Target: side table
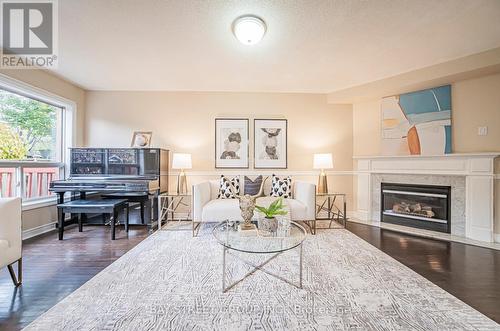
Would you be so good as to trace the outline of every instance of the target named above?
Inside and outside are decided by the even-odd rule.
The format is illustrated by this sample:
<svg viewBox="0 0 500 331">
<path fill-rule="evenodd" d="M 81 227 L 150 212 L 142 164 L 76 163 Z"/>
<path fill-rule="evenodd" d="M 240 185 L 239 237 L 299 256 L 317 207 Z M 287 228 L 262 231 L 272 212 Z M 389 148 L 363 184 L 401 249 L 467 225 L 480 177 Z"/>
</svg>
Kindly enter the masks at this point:
<svg viewBox="0 0 500 331">
<path fill-rule="evenodd" d="M 330 220 L 328 227 L 325 229 L 345 228 L 347 219 L 346 212 L 346 193 L 316 193 L 316 220 Z M 338 199 L 342 199 L 342 209 L 337 207 L 336 203 Z M 331 227 L 334 221 L 342 226 L 338 227 L 340 226 Z M 323 211 L 328 215 L 322 217 L 320 216 Z M 317 229 L 322 229 L 321 227 Z"/>
<path fill-rule="evenodd" d="M 189 193 L 181 194 L 183 193 L 172 193 L 169 192 L 158 195 L 158 230 L 162 230 L 163 220 L 165 220 L 165 224 L 168 224 L 168 222 L 174 222 L 191 221 L 191 194 Z M 182 218 L 174 219 L 174 215 L 180 206 L 188 207 L 188 214 L 186 218 Z M 169 229 L 172 230 L 192 230 L 190 229 Z"/>
</svg>

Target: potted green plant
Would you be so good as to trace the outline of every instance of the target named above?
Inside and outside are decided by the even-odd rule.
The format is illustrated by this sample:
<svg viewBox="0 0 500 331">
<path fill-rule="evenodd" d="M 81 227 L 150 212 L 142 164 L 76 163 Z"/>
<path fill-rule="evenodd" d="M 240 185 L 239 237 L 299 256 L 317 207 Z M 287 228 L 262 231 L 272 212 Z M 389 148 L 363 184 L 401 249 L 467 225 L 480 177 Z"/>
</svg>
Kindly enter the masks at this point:
<svg viewBox="0 0 500 331">
<path fill-rule="evenodd" d="M 281 215 L 285 215 L 289 213 L 284 207 L 283 202 L 283 198 L 278 198 L 270 204 L 268 208 L 260 206 L 254 206 L 257 210 L 264 214 L 264 218 L 265 222 L 262 223 L 262 226 L 259 226 L 260 230 L 267 231 L 273 233 L 277 231 L 278 226 L 278 222 L 275 216 Z"/>
</svg>

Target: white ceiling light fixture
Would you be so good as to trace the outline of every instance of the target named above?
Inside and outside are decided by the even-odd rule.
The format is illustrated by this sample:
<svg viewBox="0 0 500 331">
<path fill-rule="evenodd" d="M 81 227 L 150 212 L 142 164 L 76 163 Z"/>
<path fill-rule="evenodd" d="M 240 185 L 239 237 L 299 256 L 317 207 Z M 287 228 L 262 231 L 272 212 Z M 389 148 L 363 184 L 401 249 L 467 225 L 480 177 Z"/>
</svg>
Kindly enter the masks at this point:
<svg viewBox="0 0 500 331">
<path fill-rule="evenodd" d="M 243 44 L 248 45 L 252 45 L 256 44 L 261 41 L 266 31 L 266 25 L 264 21 L 260 18 L 256 16 L 252 15 L 246 15 L 238 18 L 233 22 L 233 32 L 236 38 Z"/>
</svg>

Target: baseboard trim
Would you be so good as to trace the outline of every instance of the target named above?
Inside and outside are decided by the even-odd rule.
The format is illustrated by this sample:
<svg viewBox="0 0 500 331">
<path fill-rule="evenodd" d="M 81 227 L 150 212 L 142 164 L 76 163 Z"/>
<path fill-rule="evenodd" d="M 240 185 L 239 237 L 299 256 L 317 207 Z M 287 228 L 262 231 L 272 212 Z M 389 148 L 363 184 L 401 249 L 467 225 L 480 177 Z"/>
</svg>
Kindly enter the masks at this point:
<svg viewBox="0 0 500 331">
<path fill-rule="evenodd" d="M 488 242 L 480 241 L 464 237 L 443 233 L 441 233 L 429 230 L 418 229 L 404 226 L 381 222 L 376 223 L 376 222 L 365 221 L 357 219 L 349 219 L 350 222 L 358 223 L 370 226 L 379 227 L 379 228 L 396 232 L 407 234 L 414 236 L 437 240 L 452 242 L 462 243 L 463 244 L 477 246 L 496 250 L 500 250 L 500 243 Z M 500 239 L 500 234 L 495 234 L 495 239 Z"/>
<path fill-rule="evenodd" d="M 494 240 L 496 243 L 500 243 L 500 234 L 495 233 L 494 236 Z"/>
<path fill-rule="evenodd" d="M 350 212 L 351 216 L 350 218 L 353 218 L 364 221 L 369 221 L 368 212 L 364 211 L 356 210 L 358 211 L 352 211 Z M 349 216 L 349 211 L 348 214 Z"/>
<path fill-rule="evenodd" d="M 22 240 L 24 240 L 32 238 L 54 230 L 57 228 L 55 226 L 56 222 L 51 222 L 46 224 L 26 230 L 25 229 L 22 233 Z"/>
<path fill-rule="evenodd" d="M 377 227 L 381 227 L 381 223 L 380 222 L 376 222 L 369 220 L 364 220 L 354 216 L 354 217 L 349 219 L 350 222 L 352 222 L 367 225 Z"/>
<path fill-rule="evenodd" d="M 476 227 L 469 226 L 467 227 L 466 228 L 466 238 L 485 242 L 495 242 L 493 230 Z"/>
<path fill-rule="evenodd" d="M 357 213 L 356 211 L 348 211 L 350 210 L 346 211 L 346 215 L 348 219 L 351 219 L 356 217 Z"/>
</svg>

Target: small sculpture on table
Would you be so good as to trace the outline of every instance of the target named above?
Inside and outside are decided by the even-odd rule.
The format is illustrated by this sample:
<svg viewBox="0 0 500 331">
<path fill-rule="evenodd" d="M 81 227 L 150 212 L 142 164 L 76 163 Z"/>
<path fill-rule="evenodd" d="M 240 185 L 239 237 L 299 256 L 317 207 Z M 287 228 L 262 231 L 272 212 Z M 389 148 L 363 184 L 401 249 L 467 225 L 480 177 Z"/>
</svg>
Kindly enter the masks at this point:
<svg viewBox="0 0 500 331">
<path fill-rule="evenodd" d="M 243 223 L 239 225 L 238 230 L 243 231 L 256 230 L 256 226 L 252 222 L 252 218 L 253 218 L 256 201 L 257 198 L 262 196 L 264 191 L 264 185 L 267 178 L 263 181 L 258 193 L 254 195 L 244 194 L 246 195 L 235 195 L 239 200 L 239 206 L 241 211 L 241 215 L 243 219 Z"/>
</svg>

